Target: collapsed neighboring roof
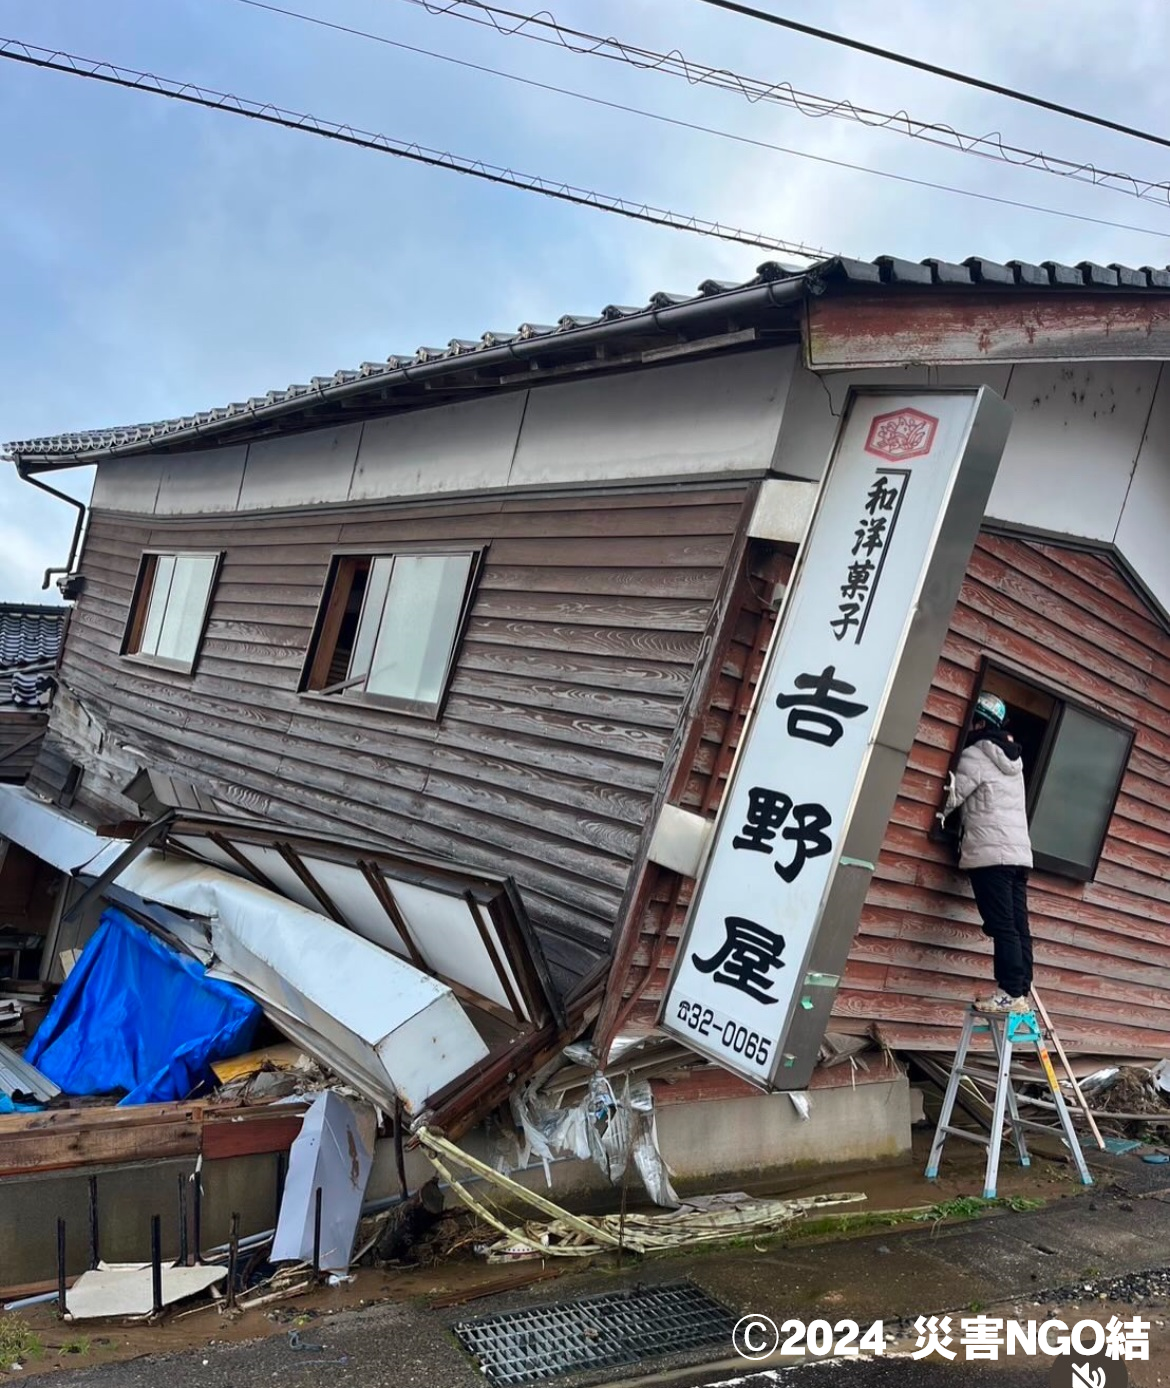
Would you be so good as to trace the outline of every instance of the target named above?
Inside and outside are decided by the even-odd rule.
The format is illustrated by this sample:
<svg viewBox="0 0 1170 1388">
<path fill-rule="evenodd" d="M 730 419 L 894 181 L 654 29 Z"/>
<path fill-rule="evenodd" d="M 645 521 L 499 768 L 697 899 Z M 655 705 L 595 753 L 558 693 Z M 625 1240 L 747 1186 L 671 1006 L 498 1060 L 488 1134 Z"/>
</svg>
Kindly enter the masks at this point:
<svg viewBox="0 0 1170 1388">
<path fill-rule="evenodd" d="M 62 606 L 29 606 L 0 604 L 0 711 L 8 709 L 27 710 L 46 706 L 50 702 L 52 687 L 51 675 L 57 663 L 69 609 Z"/>
<path fill-rule="evenodd" d="M 219 408 L 150 423 L 48 436 L 5 444 L 5 457 L 25 467 L 69 467 L 108 457 L 197 448 L 292 427 L 306 428 L 353 416 L 355 407 L 382 413 L 420 402 L 439 403 L 443 397 L 437 386 L 445 378 L 470 376 L 485 388 L 520 384 L 531 367 L 582 355 L 593 357 L 603 344 L 652 358 L 665 341 L 762 330 L 783 333 L 776 308 L 797 306 L 804 296 L 855 290 L 940 288 L 949 292 L 1024 291 L 1167 293 L 1170 289 L 1170 267 L 1080 264 L 999 262 L 973 256 L 958 264 L 932 258 L 918 263 L 884 255 L 871 262 L 835 257 L 800 271 L 770 261 L 761 265 L 753 278 L 740 284 L 705 280 L 695 294 L 655 293 L 644 306 L 607 306 L 595 315 L 564 315 L 554 325 L 523 324 L 513 332 L 486 331 L 477 339 L 453 339 L 444 347 L 426 347 L 299 384 Z"/>
</svg>

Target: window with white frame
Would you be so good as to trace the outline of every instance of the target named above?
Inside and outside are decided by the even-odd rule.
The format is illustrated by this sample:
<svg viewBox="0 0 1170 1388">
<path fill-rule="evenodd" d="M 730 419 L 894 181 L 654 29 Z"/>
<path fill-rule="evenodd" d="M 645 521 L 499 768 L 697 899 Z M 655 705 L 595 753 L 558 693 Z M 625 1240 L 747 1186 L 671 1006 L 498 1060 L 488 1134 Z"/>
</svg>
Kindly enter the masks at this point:
<svg viewBox="0 0 1170 1388">
<path fill-rule="evenodd" d="M 480 549 L 455 552 L 404 552 L 336 556 L 332 565 L 302 686 L 306 692 L 388 704 L 407 712 L 437 716 L 445 696 L 480 563 Z"/>
<path fill-rule="evenodd" d="M 212 592 L 222 558 L 221 552 L 146 552 L 142 557 L 134 597 L 121 654 L 189 673 L 193 668 L 205 627 Z"/>
</svg>

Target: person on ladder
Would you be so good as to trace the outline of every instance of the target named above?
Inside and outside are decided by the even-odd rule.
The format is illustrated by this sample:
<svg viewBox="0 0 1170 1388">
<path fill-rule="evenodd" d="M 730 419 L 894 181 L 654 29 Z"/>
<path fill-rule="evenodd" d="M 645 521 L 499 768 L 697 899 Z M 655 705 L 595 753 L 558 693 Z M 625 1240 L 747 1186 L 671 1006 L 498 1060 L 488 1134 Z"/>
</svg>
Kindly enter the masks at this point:
<svg viewBox="0 0 1170 1388">
<path fill-rule="evenodd" d="M 971 733 L 954 772 L 948 776 L 942 821 L 960 807 L 962 830 L 959 866 L 969 877 L 985 933 L 993 941 L 996 990 L 990 997 L 975 999 L 975 1008 L 985 1013 L 1023 1013 L 1029 1011 L 1033 968 L 1033 948 L 1028 919 L 1027 880 L 1033 861 L 1027 817 L 1022 752 L 1005 728 L 1007 709 L 1002 699 L 984 691 L 977 698 Z"/>
</svg>

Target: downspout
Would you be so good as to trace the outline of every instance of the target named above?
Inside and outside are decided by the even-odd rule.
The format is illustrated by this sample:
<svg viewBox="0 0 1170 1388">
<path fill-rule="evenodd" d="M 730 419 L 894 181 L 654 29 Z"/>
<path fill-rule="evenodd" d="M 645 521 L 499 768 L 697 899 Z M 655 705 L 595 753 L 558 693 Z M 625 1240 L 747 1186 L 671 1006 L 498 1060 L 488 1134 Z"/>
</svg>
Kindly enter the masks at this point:
<svg viewBox="0 0 1170 1388">
<path fill-rule="evenodd" d="M 47 568 L 44 573 L 42 589 L 48 589 L 53 574 L 69 575 L 73 570 L 87 510 L 86 504 L 38 479 L 35 475 L 28 471 L 28 465 L 22 461 L 16 460 L 16 471 L 21 480 L 34 486 L 46 493 L 76 508 L 77 513 L 66 566 L 58 568 Z"/>
</svg>

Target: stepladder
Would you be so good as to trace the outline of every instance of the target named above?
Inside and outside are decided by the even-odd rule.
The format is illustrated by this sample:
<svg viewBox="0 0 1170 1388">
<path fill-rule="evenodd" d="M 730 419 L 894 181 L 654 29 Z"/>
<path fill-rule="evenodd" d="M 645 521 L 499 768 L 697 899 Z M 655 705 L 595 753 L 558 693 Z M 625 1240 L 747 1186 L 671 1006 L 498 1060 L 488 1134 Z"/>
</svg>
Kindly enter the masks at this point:
<svg viewBox="0 0 1170 1388">
<path fill-rule="evenodd" d="M 985 1199 L 996 1199 L 1001 1151 L 1006 1138 L 1011 1137 L 1021 1167 L 1031 1166 L 1026 1130 L 1059 1137 L 1067 1148 L 1084 1185 L 1094 1184 L 1048 1053 L 1043 1030 L 1034 1011 L 1001 1014 L 981 1012 L 971 1006 L 966 1016 L 946 1089 L 925 1173 L 928 1180 L 937 1178 L 946 1140 L 954 1138 L 986 1146 L 987 1154 L 983 1194 Z M 1018 1047 L 1034 1051 L 1046 1080 L 1057 1120 L 1056 1127 L 1020 1116 L 1021 1097 L 1016 1093 L 1013 1060 Z M 989 1130 L 986 1135 L 954 1124 L 955 1110 L 964 1080 L 979 1080 L 995 1086 Z M 990 1037 L 991 1051 L 973 1049 L 974 1041 Z"/>
</svg>

